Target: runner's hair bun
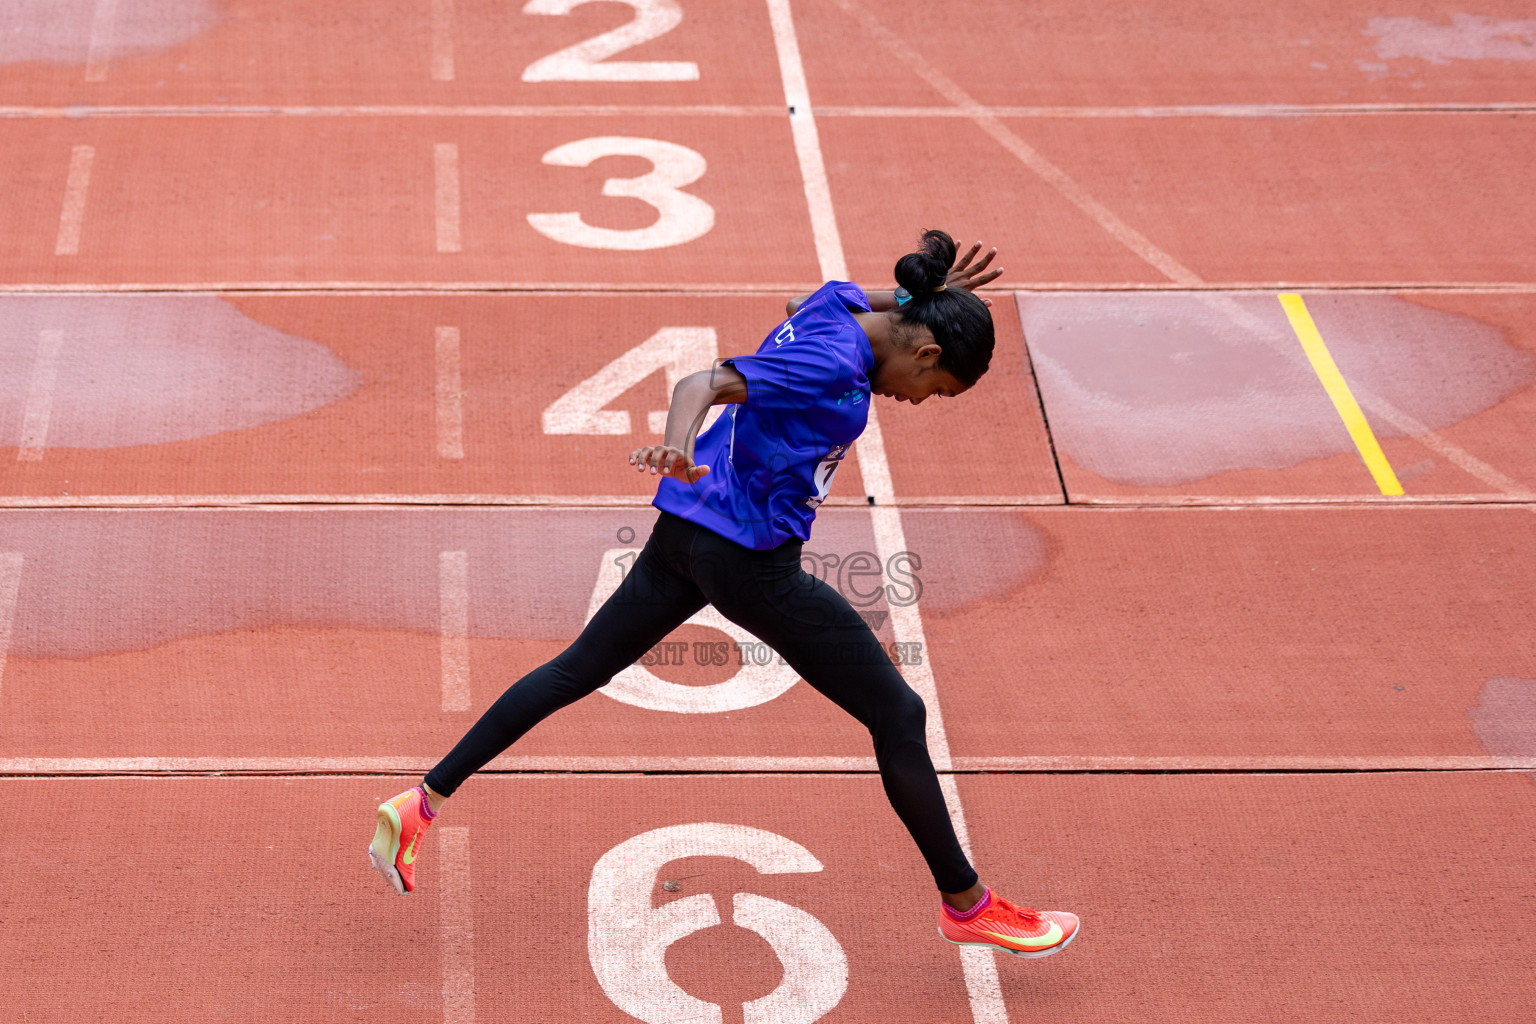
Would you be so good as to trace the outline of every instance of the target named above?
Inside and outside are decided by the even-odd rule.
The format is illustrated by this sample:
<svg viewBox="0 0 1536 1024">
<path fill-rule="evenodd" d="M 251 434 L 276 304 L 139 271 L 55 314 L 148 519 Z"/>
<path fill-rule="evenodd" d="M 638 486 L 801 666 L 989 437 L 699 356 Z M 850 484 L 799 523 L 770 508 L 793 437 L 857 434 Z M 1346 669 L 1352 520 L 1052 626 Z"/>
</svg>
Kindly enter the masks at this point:
<svg viewBox="0 0 1536 1024">
<path fill-rule="evenodd" d="M 968 387 L 987 372 L 995 343 L 995 336 L 991 313 L 985 301 L 975 295 L 966 287 L 947 288 L 945 281 L 956 260 L 956 247 L 952 237 L 940 229 L 923 232 L 919 250 L 904 256 L 895 265 L 895 278 L 912 296 L 890 312 L 905 329 L 925 329 L 942 350 L 938 365 Z"/>
<path fill-rule="evenodd" d="M 942 230 L 932 229 L 923 232 L 919 249 L 900 258 L 896 264 L 894 275 L 897 282 L 914 296 L 922 295 L 942 290 L 949 272 L 956 259 L 956 247 L 952 237 Z"/>
</svg>

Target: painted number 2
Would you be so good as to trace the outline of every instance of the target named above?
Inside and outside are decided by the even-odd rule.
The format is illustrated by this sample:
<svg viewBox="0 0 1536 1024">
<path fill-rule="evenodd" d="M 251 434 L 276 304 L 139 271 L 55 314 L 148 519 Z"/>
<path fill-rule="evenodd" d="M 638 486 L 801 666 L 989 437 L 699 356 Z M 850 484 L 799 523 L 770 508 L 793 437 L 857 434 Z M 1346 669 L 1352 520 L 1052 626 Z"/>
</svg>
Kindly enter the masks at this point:
<svg viewBox="0 0 1536 1024">
<path fill-rule="evenodd" d="M 722 1024 L 722 1007 L 690 996 L 668 976 L 665 961 L 667 947 L 690 934 L 723 923 L 713 895 L 700 893 L 652 906 L 660 869 L 673 860 L 689 857 L 726 857 L 747 862 L 763 874 L 807 873 L 823 871 L 823 866 L 807 849 L 778 834 L 741 825 L 698 823 L 656 829 L 632 838 L 607 851 L 594 867 L 589 888 L 588 954 L 592 968 L 605 993 L 624 1012 L 649 1024 Z M 846 991 L 849 976 L 846 955 L 835 937 L 817 918 L 797 907 L 750 893 L 733 894 L 732 923 L 758 933 L 773 949 L 783 967 L 782 981 L 772 993 L 742 1005 L 744 1024 L 811 1024 L 837 1006 Z"/>
<path fill-rule="evenodd" d="M 535 61 L 524 70 L 521 80 L 528 82 L 580 81 L 589 82 L 644 82 L 697 81 L 700 75 L 695 62 L 606 60 L 615 54 L 661 36 L 675 28 L 682 21 L 682 12 L 676 0 L 617 0 L 635 9 L 635 18 L 621 27 L 586 40 Z M 594 0 L 530 0 L 523 8 L 524 14 L 567 15 L 575 8 Z"/>
</svg>

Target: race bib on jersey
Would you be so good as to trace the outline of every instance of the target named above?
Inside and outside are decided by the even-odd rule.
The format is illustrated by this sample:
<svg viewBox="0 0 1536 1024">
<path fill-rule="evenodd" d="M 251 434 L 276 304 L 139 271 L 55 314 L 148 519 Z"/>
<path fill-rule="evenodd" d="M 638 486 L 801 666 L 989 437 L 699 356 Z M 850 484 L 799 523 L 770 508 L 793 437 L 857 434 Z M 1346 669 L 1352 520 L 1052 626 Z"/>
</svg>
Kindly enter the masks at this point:
<svg viewBox="0 0 1536 1024">
<path fill-rule="evenodd" d="M 824 502 L 829 493 L 834 477 L 850 446 L 840 445 L 832 448 L 816 467 L 813 478 L 816 489 L 815 493 L 805 498 L 803 503 L 809 508 L 814 509 Z"/>
</svg>

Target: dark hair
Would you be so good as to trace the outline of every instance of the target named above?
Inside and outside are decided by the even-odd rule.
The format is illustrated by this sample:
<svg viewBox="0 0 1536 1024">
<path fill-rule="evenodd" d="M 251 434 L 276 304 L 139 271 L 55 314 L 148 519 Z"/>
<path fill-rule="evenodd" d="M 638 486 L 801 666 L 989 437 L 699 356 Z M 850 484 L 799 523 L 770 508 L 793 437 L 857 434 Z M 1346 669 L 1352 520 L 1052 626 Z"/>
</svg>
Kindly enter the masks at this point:
<svg viewBox="0 0 1536 1024">
<path fill-rule="evenodd" d="M 988 369 L 994 346 L 994 329 L 990 310 L 982 300 L 963 287 L 942 288 L 956 258 L 956 245 L 945 231 L 931 229 L 923 233 L 919 249 L 902 257 L 895 265 L 895 280 L 913 296 L 897 310 L 901 321 L 927 328 L 943 351 L 937 365 L 967 386 L 973 385 Z"/>
</svg>

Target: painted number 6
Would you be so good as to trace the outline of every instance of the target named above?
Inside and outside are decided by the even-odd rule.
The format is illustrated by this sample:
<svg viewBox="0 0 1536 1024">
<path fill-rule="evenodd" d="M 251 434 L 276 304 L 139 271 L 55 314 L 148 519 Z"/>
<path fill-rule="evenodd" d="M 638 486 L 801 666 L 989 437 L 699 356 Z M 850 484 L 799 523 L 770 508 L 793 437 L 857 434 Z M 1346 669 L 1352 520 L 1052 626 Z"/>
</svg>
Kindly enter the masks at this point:
<svg viewBox="0 0 1536 1024">
<path fill-rule="evenodd" d="M 648 250 L 684 244 L 705 235 L 714 225 L 714 208 L 698 197 L 680 190 L 705 175 L 706 161 L 700 153 L 678 144 L 654 139 L 609 136 L 583 139 L 556 147 L 543 155 L 542 163 L 565 167 L 585 167 L 605 156 L 636 156 L 649 160 L 654 168 L 648 173 L 634 178 L 608 178 L 600 191 L 603 196 L 636 198 L 656 208 L 658 220 L 647 228 L 625 230 L 602 228 L 586 223 L 579 212 L 527 214 L 527 221 L 542 234 L 558 242 L 581 247 L 625 251 Z"/>
<path fill-rule="evenodd" d="M 722 1007 L 691 996 L 668 977 L 665 962 L 666 947 L 694 932 L 723 923 L 712 895 L 699 894 L 652 906 L 659 870 L 669 862 L 685 857 L 712 856 L 742 860 L 764 874 L 820 872 L 824 866 L 802 846 L 774 833 L 735 824 L 697 823 L 656 829 L 632 838 L 607 851 L 594 867 L 589 889 L 589 961 L 604 992 L 624 1012 L 650 1024 L 722 1024 Z M 847 959 L 838 941 L 819 920 L 799 908 L 747 892 L 732 896 L 732 922 L 760 934 L 774 950 L 784 968 L 782 982 L 772 993 L 742 1005 L 745 1024 L 811 1024 L 838 1005 L 847 988 Z"/>
</svg>

